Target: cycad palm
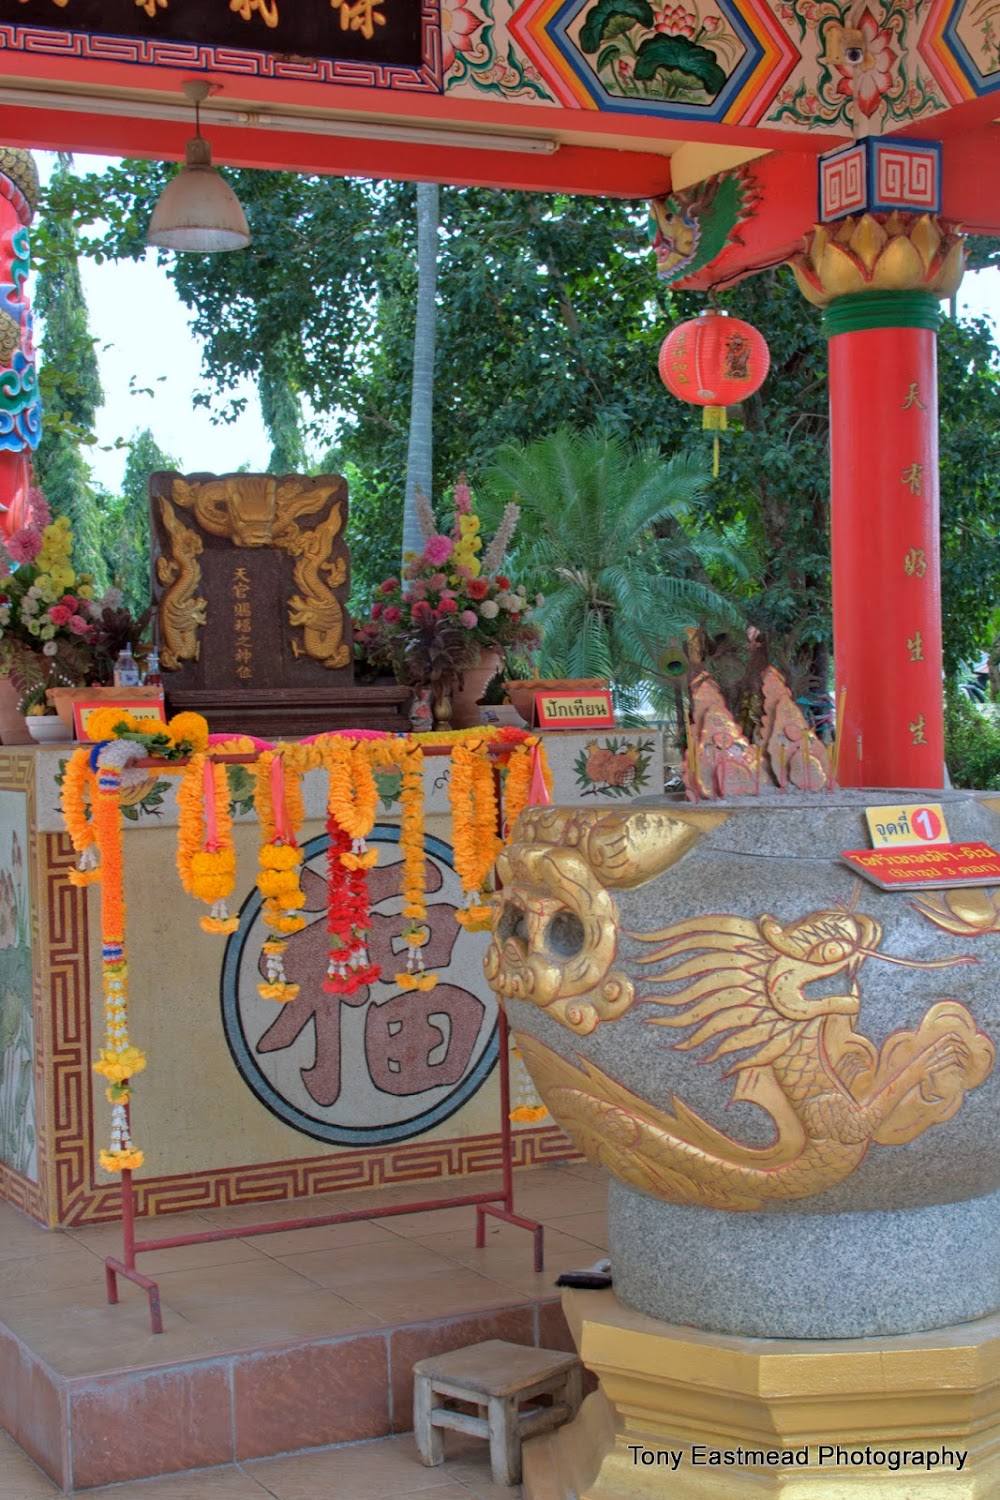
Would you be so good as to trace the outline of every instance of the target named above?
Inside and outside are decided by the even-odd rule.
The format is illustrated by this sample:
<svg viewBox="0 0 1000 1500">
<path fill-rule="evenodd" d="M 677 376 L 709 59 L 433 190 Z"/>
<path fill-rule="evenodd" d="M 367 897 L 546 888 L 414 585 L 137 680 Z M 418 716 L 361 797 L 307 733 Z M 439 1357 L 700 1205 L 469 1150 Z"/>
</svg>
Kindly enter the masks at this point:
<svg viewBox="0 0 1000 1500">
<path fill-rule="evenodd" d="M 700 622 L 731 627 L 741 624 L 740 610 L 704 581 L 706 567 L 717 561 L 737 576 L 746 576 L 746 564 L 734 547 L 696 527 L 709 478 L 704 464 L 686 455 L 666 460 L 652 444 L 635 444 L 599 431 L 581 433 L 568 427 L 527 446 L 509 445 L 499 450 L 485 480 L 484 513 L 515 497 L 522 509 L 515 560 L 518 577 L 546 595 L 534 617 L 542 633 L 540 668 L 545 675 L 573 677 L 602 676 L 614 682 L 626 706 L 630 690 L 657 678 L 659 657 L 667 641 Z"/>
</svg>

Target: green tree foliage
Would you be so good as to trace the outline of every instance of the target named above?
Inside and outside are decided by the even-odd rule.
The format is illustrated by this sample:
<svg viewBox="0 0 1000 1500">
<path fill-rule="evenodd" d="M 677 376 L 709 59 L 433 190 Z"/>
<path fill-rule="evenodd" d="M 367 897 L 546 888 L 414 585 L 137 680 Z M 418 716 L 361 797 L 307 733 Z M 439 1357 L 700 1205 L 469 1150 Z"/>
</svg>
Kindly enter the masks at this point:
<svg viewBox="0 0 1000 1500">
<path fill-rule="evenodd" d="M 963 694 L 950 684 L 946 692 L 945 707 L 945 759 L 953 786 L 982 790 L 1000 789 L 1000 719 L 995 708 L 983 713 Z"/>
<path fill-rule="evenodd" d="M 74 558 L 80 571 L 91 574 L 100 589 L 108 584 L 101 544 L 101 516 L 83 448 L 91 441 L 95 414 L 104 399 L 79 271 L 76 234 L 71 211 L 48 209 L 41 217 L 33 235 L 33 246 L 40 258 L 33 305 L 43 324 L 38 378 L 43 404 L 43 436 L 34 460 L 36 475 L 54 513 L 66 515 L 74 525 Z M 62 157 L 53 179 L 61 193 L 74 176 L 68 160 Z"/>
<path fill-rule="evenodd" d="M 481 189 L 443 189 L 440 210 L 433 444 L 439 494 L 465 469 L 475 483 L 501 443 L 527 444 L 566 423 L 652 441 L 672 453 L 698 442 L 699 413 L 667 396 L 656 374 L 656 352 L 670 325 L 701 310 L 703 298 L 665 290 L 654 278 L 643 204 Z M 333 425 L 342 468 L 352 467 L 352 547 L 358 598 L 397 565 L 409 431 L 417 278 L 413 186 L 243 171 L 226 173 L 246 208 L 254 236 L 251 248 L 228 256 L 176 256 L 169 270 L 206 346 L 206 376 L 222 396 L 244 375 L 305 400 Z M 743 281 L 719 301 L 763 330 L 772 351 L 772 374 L 723 437 L 722 475 L 711 486 L 704 516 L 720 534 L 742 532 L 762 559 L 745 601 L 749 618 L 767 631 L 785 658 L 804 655 L 823 677 L 830 634 L 828 425 L 825 345 L 819 313 L 805 304 L 787 271 L 769 271 Z M 1000 490 L 1000 417 L 993 340 L 983 327 L 950 323 L 940 341 L 942 424 L 942 559 L 946 658 L 951 666 L 983 644 L 983 620 L 1000 601 L 995 497 Z M 101 256 L 141 254 L 141 230 L 166 176 L 159 164 L 125 163 L 96 178 L 58 184 L 52 204 L 72 205 L 95 230 L 84 248 Z M 975 263 L 989 264 L 995 244 L 974 242 Z"/>
<path fill-rule="evenodd" d="M 517 551 L 511 567 L 532 589 L 544 586 L 548 592 L 533 618 L 541 630 L 540 666 L 543 676 L 606 677 L 614 682 L 622 707 L 628 707 L 647 681 L 658 676 L 658 661 L 669 638 L 704 620 L 717 626 L 740 627 L 741 614 L 705 581 L 705 570 L 720 549 L 706 544 L 709 533 L 698 524 L 709 482 L 705 461 L 681 455 L 666 461 L 656 445 L 633 445 L 620 437 L 597 431 L 582 434 L 565 427 L 527 446 L 505 445 L 486 474 L 487 516 L 516 497 L 522 507 Z M 731 570 L 740 570 L 740 558 L 730 550 L 723 558 Z"/>
<path fill-rule="evenodd" d="M 120 495 L 106 495 L 104 503 L 104 549 L 107 571 L 114 585 L 122 591 L 124 604 L 136 617 L 143 613 L 150 601 L 150 532 L 148 486 L 151 472 L 176 469 L 177 463 L 159 448 L 149 428 L 135 434 L 128 445 L 128 453 Z"/>
</svg>

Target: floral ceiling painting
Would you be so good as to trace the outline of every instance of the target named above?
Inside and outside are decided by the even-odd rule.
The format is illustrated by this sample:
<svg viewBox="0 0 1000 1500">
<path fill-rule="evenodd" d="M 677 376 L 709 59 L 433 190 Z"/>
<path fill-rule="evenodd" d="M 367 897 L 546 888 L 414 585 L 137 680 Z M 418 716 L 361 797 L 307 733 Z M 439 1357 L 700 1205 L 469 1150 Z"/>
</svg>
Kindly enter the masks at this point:
<svg viewBox="0 0 1000 1500">
<path fill-rule="evenodd" d="M 847 0 L 613 0 L 441 0 L 443 91 L 610 112 L 859 135 L 887 132 L 1000 86 L 1000 0 Z"/>
</svg>

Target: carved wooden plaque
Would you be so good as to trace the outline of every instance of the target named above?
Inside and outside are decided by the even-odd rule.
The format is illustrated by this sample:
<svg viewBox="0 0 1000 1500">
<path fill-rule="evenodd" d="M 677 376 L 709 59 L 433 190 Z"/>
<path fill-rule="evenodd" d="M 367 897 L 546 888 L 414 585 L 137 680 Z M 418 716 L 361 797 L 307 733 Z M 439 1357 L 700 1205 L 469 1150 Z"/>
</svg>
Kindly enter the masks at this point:
<svg viewBox="0 0 1000 1500">
<path fill-rule="evenodd" d="M 251 474 L 210 475 L 157 472 L 150 477 L 153 593 L 161 665 L 167 690 L 238 690 L 248 696 L 280 688 L 349 687 L 353 682 L 351 622 L 346 608 L 350 564 L 344 538 L 347 515 L 347 487 L 343 477 Z"/>
</svg>

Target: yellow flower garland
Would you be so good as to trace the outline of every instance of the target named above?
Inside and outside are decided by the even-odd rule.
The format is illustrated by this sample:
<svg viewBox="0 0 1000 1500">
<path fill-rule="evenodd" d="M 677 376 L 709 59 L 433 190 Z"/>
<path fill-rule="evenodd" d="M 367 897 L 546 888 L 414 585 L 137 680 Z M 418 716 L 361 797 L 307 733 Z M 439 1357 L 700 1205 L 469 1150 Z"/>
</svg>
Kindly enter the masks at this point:
<svg viewBox="0 0 1000 1500">
<path fill-rule="evenodd" d="M 179 818 L 177 863 L 182 885 L 186 892 L 211 905 L 211 914 L 200 919 L 200 926 L 207 932 L 226 935 L 238 929 L 238 919 L 229 915 L 226 903 L 235 886 L 236 860 L 232 837 L 232 821 L 229 809 L 229 787 L 225 764 L 209 764 L 205 752 L 197 752 L 190 758 L 177 792 Z M 215 848 L 207 848 L 206 782 L 210 785 L 216 829 Z"/>
<path fill-rule="evenodd" d="M 271 787 L 272 768 L 281 750 L 263 752 L 254 764 L 255 802 L 262 838 L 258 856 L 260 867 L 257 884 L 263 898 L 263 920 L 272 932 L 285 936 L 302 930 L 307 924 L 300 911 L 305 904 L 305 896 L 301 890 L 299 870 L 301 851 L 295 839 L 304 817 L 301 789 L 302 772 L 292 760 L 283 764 L 284 812 L 292 842 L 283 842 L 278 838 L 279 816 L 273 802 Z M 287 981 L 283 961 L 286 944 L 278 939 L 266 943 L 263 950 L 266 982 L 258 985 L 258 993 L 264 998 L 286 1003 L 298 998 L 299 986 Z"/>
</svg>

